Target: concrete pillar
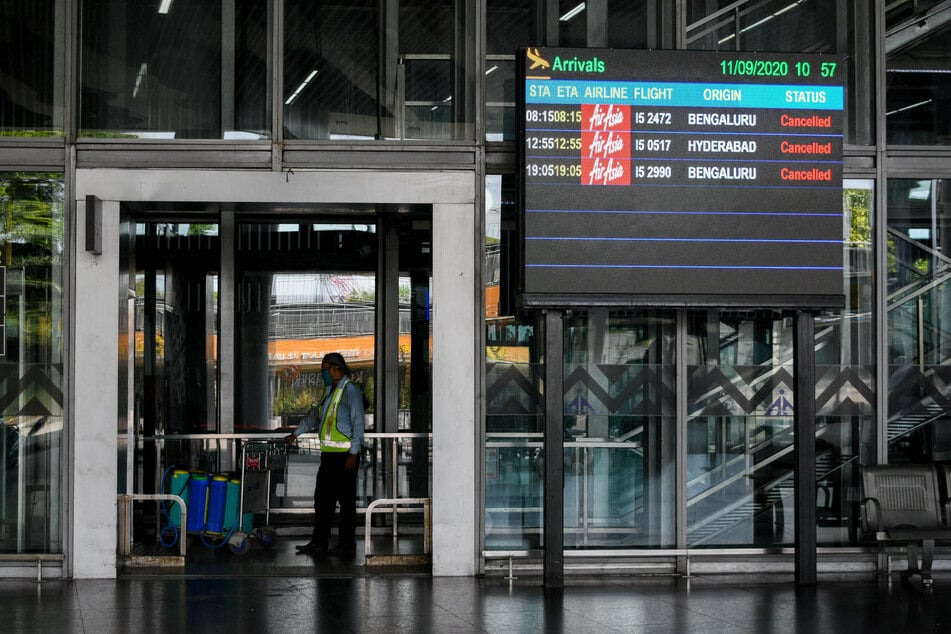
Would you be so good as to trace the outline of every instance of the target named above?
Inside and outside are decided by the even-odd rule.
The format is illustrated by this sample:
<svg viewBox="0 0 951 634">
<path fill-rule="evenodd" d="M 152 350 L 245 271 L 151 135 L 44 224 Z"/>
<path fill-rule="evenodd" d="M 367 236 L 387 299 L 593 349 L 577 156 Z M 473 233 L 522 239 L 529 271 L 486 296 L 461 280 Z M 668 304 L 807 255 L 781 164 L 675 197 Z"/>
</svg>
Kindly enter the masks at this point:
<svg viewBox="0 0 951 634">
<path fill-rule="evenodd" d="M 476 267 L 477 224 L 472 204 L 436 204 L 433 208 L 433 493 L 433 576 L 469 576 L 477 573 L 480 488 L 477 481 L 477 441 L 479 434 L 476 403 L 481 399 L 473 334 L 477 332 L 478 300 L 481 283 Z"/>
<path fill-rule="evenodd" d="M 119 228 L 119 202 L 103 200 L 102 209 L 103 254 L 94 255 L 84 250 L 84 223 L 77 220 L 74 243 L 75 261 L 72 293 L 74 324 L 70 370 L 72 409 L 68 463 L 72 465 L 69 512 L 69 569 L 73 578 L 114 578 L 116 574 L 117 506 L 117 465 L 119 322 L 120 301 L 117 277 L 119 266 L 118 232 Z M 85 216 L 85 203 L 77 202 L 77 216 L 81 221 Z"/>
</svg>

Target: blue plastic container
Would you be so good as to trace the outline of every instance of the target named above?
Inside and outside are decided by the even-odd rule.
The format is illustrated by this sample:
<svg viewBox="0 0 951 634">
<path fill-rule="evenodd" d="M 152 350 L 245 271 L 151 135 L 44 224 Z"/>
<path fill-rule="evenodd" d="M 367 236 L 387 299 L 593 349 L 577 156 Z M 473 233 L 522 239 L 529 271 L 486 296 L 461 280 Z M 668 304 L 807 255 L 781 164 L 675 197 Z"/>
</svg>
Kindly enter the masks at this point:
<svg viewBox="0 0 951 634">
<path fill-rule="evenodd" d="M 188 511 L 186 528 L 188 532 L 196 533 L 204 530 L 205 522 L 207 497 L 209 482 L 208 474 L 192 473 L 188 485 L 188 503 L 187 507 Z"/>
<path fill-rule="evenodd" d="M 183 498 L 187 505 L 188 499 L 188 492 L 189 472 L 185 470 L 174 470 L 168 492 Z M 171 525 L 181 528 L 181 507 L 176 503 L 168 502 L 169 517 Z"/>
<path fill-rule="evenodd" d="M 208 492 L 208 500 L 205 527 L 206 532 L 221 534 L 222 530 L 224 519 L 227 496 L 227 490 L 228 478 L 224 476 L 218 475 L 213 477 L 209 485 Z"/>
</svg>

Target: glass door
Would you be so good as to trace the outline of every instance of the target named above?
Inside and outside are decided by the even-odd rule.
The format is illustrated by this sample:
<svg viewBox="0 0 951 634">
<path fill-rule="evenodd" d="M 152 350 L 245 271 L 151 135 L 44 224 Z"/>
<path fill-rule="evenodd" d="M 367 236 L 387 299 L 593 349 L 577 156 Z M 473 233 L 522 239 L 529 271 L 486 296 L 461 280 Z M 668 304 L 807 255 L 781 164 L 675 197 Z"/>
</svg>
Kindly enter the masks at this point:
<svg viewBox="0 0 951 634">
<path fill-rule="evenodd" d="M 361 385 L 370 402 L 358 493 L 360 507 L 379 497 L 427 497 L 431 495 L 431 235 L 430 211 L 390 215 L 362 208 L 345 215 L 315 211 L 297 216 L 239 212 L 162 216 L 130 211 L 129 261 L 131 377 L 129 446 L 134 448 L 127 472 L 135 493 L 169 492 L 176 469 L 234 478 L 240 473 L 241 445 L 247 439 L 281 439 L 324 396 L 319 367 L 325 353 L 343 354 L 354 381 Z M 269 505 L 272 513 L 290 515 L 311 513 L 314 478 L 320 455 L 317 438 L 306 434 L 290 452 L 287 471 L 273 474 Z M 163 540 L 166 518 L 143 503 L 135 515 L 135 541 Z"/>
<path fill-rule="evenodd" d="M 130 396 L 134 436 L 131 440 L 131 492 L 150 494 L 166 491 L 167 468 L 182 465 L 208 471 L 217 470 L 226 447 L 201 440 L 201 435 L 218 433 L 218 319 L 220 242 L 218 216 L 209 214 L 196 217 L 139 215 L 130 222 L 129 275 L 131 333 L 129 340 L 132 371 Z M 155 505 L 143 504 L 134 515 L 134 540 L 154 541 L 165 522 Z"/>
</svg>

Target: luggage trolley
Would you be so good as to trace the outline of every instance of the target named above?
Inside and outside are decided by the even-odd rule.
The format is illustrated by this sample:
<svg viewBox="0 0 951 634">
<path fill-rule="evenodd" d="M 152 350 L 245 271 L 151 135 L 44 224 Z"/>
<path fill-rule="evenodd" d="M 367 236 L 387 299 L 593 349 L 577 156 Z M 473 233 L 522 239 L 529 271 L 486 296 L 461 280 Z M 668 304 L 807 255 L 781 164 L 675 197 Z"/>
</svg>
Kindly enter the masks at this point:
<svg viewBox="0 0 951 634">
<path fill-rule="evenodd" d="M 271 479 L 271 472 L 285 469 L 287 465 L 287 455 L 286 446 L 282 440 L 249 440 L 243 443 L 242 450 L 239 507 L 240 528 L 229 538 L 229 548 L 233 554 L 242 555 L 250 550 L 250 539 L 255 539 L 264 547 L 272 546 L 276 538 L 276 532 L 269 524 Z M 265 522 L 263 527 L 253 527 L 251 518 L 254 512 L 265 512 Z"/>
</svg>

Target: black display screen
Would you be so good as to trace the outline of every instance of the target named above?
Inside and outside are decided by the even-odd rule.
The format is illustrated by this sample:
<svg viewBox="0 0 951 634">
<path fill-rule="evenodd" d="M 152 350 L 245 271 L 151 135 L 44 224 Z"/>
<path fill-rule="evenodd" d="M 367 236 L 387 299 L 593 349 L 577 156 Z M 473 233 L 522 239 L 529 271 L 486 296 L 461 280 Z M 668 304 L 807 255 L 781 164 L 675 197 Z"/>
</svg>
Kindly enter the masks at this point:
<svg viewBox="0 0 951 634">
<path fill-rule="evenodd" d="M 843 305 L 843 247 L 842 158 L 845 66 L 843 56 L 724 52 L 530 48 L 520 51 L 519 101 L 521 174 L 522 303 L 527 306 L 603 305 L 668 305 L 831 308 Z"/>
</svg>

